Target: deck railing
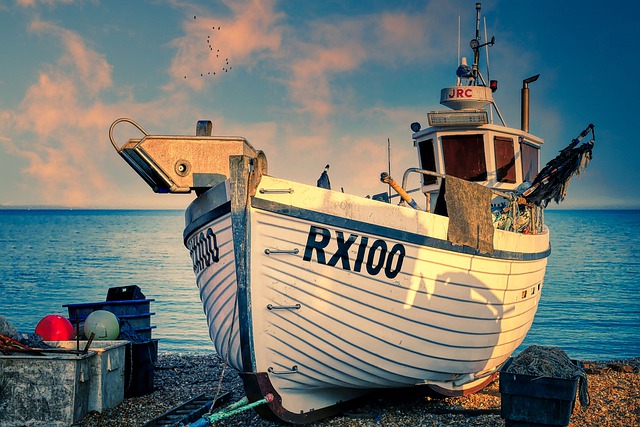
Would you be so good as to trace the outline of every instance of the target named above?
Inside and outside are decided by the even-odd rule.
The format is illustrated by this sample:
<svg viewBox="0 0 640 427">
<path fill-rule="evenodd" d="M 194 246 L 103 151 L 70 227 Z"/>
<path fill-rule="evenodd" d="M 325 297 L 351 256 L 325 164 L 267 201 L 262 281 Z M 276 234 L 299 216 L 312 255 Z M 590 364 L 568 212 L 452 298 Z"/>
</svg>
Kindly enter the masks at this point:
<svg viewBox="0 0 640 427">
<path fill-rule="evenodd" d="M 524 198 L 514 193 L 498 190 L 491 188 L 491 192 L 497 196 L 503 197 L 507 201 L 507 205 L 492 210 L 493 223 L 495 228 L 519 233 L 530 234 L 537 234 L 542 231 L 544 220 L 542 208 L 536 205 L 528 203 Z M 407 185 L 409 175 L 414 173 L 446 179 L 447 175 L 419 168 L 409 168 L 404 172 L 402 182 L 401 190 L 406 193 L 405 189 Z M 400 203 L 404 205 L 405 201 L 401 196 L 402 200 Z M 430 210 L 429 201 L 426 210 Z"/>
</svg>

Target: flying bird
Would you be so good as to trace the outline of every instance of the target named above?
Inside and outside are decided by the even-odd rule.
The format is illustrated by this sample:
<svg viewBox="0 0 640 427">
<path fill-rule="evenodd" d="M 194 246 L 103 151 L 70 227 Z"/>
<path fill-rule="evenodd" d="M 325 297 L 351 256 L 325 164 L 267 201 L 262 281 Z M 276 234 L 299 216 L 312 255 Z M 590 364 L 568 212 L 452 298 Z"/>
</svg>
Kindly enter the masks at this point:
<svg viewBox="0 0 640 427">
<path fill-rule="evenodd" d="M 217 75 L 222 74 L 222 72 L 227 73 L 232 69 L 228 56 L 225 59 L 223 63 L 222 60 L 220 49 L 221 48 L 217 48 L 215 58 L 219 58 L 219 61 L 215 59 L 214 69 L 207 70 L 200 70 L 200 77 L 212 76 L 216 75 L 215 69 L 219 69 Z M 214 44 L 212 40 L 214 38 L 214 34 L 209 34 L 206 38 L 206 44 L 212 54 L 214 49 Z M 221 30 L 221 26 L 213 26 L 210 28 L 214 31 L 217 30 Z M 184 75 L 184 79 L 188 79 L 188 75 Z M 196 15 L 193 15 L 194 19 L 198 19 Z"/>
</svg>

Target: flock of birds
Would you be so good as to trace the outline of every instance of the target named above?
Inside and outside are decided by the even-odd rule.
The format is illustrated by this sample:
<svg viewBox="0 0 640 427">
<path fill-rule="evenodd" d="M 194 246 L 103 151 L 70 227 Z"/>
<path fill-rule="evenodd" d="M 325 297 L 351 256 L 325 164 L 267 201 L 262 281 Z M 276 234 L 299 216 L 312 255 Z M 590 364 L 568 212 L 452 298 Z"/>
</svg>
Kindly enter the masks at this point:
<svg viewBox="0 0 640 427">
<path fill-rule="evenodd" d="M 224 59 L 223 64 L 219 73 L 224 72 L 228 72 L 233 68 L 229 64 L 229 59 L 228 57 Z M 207 46 L 212 54 L 214 53 L 214 47 L 212 43 L 211 35 L 208 35 L 206 40 Z M 200 77 L 211 76 L 211 75 L 216 76 L 216 71 L 209 71 L 205 73 L 200 73 Z M 216 48 L 215 53 L 215 57 L 221 61 L 220 57 L 221 53 L 220 54 L 220 49 Z M 218 26 L 212 26 L 212 31 L 220 31 L 222 27 Z M 187 79 L 187 75 L 184 75 L 184 79 Z M 194 15 L 194 20 L 198 18 Z"/>
</svg>

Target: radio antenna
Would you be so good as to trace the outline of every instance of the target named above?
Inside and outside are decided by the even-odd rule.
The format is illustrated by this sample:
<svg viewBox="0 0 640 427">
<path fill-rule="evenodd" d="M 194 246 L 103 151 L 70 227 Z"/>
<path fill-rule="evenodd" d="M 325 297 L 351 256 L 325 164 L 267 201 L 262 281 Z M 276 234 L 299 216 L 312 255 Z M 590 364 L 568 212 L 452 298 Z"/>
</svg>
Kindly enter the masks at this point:
<svg viewBox="0 0 640 427">
<path fill-rule="evenodd" d="M 489 81 L 491 86 L 490 72 L 489 55 L 489 45 L 485 43 L 486 65 L 487 81 Z M 486 41 L 488 39 L 487 30 L 486 17 L 483 17 L 484 25 L 484 37 Z M 490 123 L 493 123 L 493 110 L 495 109 L 495 105 L 491 104 L 493 108 L 489 108 L 490 119 Z"/>
<path fill-rule="evenodd" d="M 477 85 L 478 83 L 478 77 L 479 69 L 478 71 L 479 57 L 480 31 L 480 17 L 481 3 L 477 2 L 476 5 L 476 20 L 475 39 L 471 41 L 471 46 L 474 52 L 474 61 L 472 66 L 472 70 L 474 79 L 474 84 Z"/>
<path fill-rule="evenodd" d="M 387 138 L 387 146 L 388 166 L 388 172 L 390 176 L 391 174 L 391 153 L 390 138 Z M 389 184 L 388 189 L 388 193 L 390 199 L 391 197 L 391 187 Z"/>
<path fill-rule="evenodd" d="M 490 81 L 490 75 L 489 54 L 489 44 L 485 43 L 486 63 L 487 80 Z M 483 17 L 484 23 L 484 36 L 485 40 L 488 40 L 487 30 L 486 17 Z"/>
<path fill-rule="evenodd" d="M 460 65 L 461 61 L 460 53 L 461 49 L 461 18 L 459 13 L 458 20 L 458 31 L 457 50 L 456 67 Z M 460 77 L 458 77 L 457 80 L 457 84 L 460 85 Z"/>
</svg>

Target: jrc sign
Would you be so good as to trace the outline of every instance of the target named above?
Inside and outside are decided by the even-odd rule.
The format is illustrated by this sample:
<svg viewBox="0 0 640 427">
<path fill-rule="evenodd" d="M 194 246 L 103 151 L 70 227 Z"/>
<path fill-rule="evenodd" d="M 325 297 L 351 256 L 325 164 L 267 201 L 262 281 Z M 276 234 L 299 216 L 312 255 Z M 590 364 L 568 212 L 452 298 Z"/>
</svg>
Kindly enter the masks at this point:
<svg viewBox="0 0 640 427">
<path fill-rule="evenodd" d="M 474 92 L 471 87 L 457 87 L 455 88 L 450 88 L 448 96 L 449 99 L 460 98 L 473 98 L 474 96 Z"/>
<path fill-rule="evenodd" d="M 461 109 L 479 109 L 484 107 L 493 101 L 491 89 L 483 86 L 456 86 L 452 87 L 441 89 L 441 98 L 440 103 L 456 110 Z"/>
</svg>

